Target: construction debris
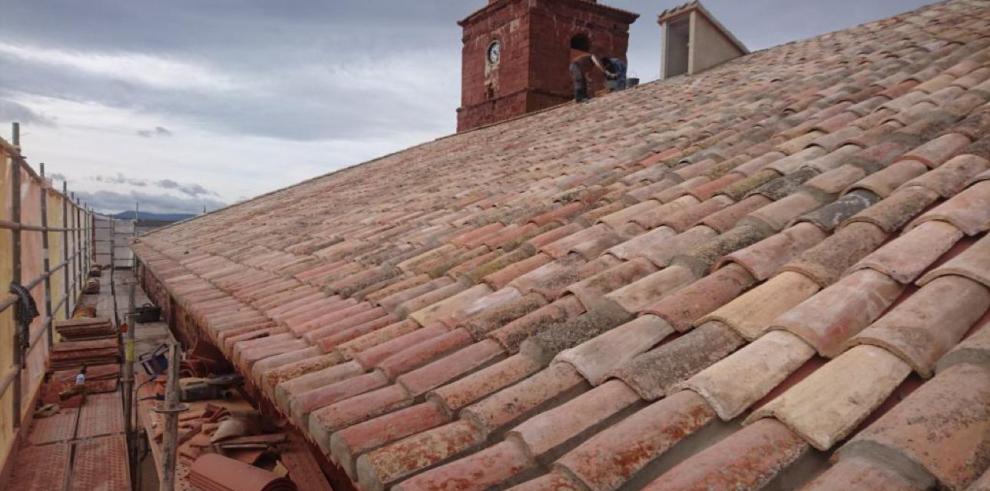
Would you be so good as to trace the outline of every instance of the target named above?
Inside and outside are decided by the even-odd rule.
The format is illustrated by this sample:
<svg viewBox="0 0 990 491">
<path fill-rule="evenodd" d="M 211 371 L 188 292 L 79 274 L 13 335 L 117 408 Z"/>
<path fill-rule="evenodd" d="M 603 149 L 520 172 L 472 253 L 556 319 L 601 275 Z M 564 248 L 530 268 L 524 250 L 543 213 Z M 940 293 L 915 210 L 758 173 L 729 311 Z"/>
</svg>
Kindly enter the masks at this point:
<svg viewBox="0 0 990 491">
<path fill-rule="evenodd" d="M 204 491 L 296 491 L 296 487 L 291 481 L 274 473 L 245 463 L 240 461 L 216 454 L 205 454 L 196 459 L 191 468 L 188 483 Z"/>
</svg>

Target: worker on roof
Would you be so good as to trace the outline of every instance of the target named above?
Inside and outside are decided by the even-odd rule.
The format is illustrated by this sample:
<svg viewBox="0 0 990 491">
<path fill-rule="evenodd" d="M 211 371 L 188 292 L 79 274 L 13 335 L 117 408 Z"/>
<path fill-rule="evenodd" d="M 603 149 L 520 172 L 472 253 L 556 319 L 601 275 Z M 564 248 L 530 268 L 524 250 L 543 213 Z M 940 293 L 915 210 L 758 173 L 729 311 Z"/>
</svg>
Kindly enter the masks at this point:
<svg viewBox="0 0 990 491">
<path fill-rule="evenodd" d="M 615 57 L 608 57 L 600 58 L 595 54 L 585 53 L 572 60 L 569 69 L 574 85 L 574 97 L 576 102 L 583 102 L 591 99 L 588 90 L 589 81 L 588 74 L 594 67 L 605 73 L 607 86 L 610 92 L 624 89 L 626 84 L 626 64 L 622 59 Z"/>
<path fill-rule="evenodd" d="M 627 65 L 625 61 L 617 57 L 606 57 L 601 60 L 606 77 L 606 88 L 611 92 L 624 90 L 627 86 L 626 73 L 627 75 Z"/>
<path fill-rule="evenodd" d="M 569 70 L 573 82 L 574 90 L 574 97 L 576 102 L 583 102 L 590 99 L 588 91 L 588 87 L 589 83 L 588 74 L 594 67 L 606 73 L 606 71 L 599 58 L 595 54 L 585 53 L 573 59 L 570 65 Z"/>
</svg>

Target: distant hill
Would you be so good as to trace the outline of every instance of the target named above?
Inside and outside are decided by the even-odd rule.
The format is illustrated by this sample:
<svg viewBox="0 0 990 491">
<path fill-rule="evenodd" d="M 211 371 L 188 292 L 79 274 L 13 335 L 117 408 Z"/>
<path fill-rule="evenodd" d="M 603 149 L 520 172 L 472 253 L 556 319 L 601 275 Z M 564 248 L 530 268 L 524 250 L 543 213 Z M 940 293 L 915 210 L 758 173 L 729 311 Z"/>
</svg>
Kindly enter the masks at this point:
<svg viewBox="0 0 990 491">
<path fill-rule="evenodd" d="M 163 222 L 175 222 L 196 216 L 195 214 L 183 213 L 158 213 L 139 211 L 137 217 L 140 221 Z M 118 219 L 135 219 L 135 211 L 126 211 L 111 216 Z"/>
</svg>

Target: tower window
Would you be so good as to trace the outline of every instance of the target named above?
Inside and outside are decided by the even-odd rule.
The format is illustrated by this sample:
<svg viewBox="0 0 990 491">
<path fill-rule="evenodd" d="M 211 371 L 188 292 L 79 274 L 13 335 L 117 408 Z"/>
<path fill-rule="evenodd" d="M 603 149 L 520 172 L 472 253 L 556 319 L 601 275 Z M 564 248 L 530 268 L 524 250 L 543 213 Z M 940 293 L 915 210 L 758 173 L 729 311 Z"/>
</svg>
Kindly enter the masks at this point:
<svg viewBox="0 0 990 491">
<path fill-rule="evenodd" d="M 587 52 L 591 52 L 591 44 L 590 40 L 586 34 L 581 33 L 576 35 L 571 38 L 570 43 L 570 48 L 576 50 Z"/>
</svg>

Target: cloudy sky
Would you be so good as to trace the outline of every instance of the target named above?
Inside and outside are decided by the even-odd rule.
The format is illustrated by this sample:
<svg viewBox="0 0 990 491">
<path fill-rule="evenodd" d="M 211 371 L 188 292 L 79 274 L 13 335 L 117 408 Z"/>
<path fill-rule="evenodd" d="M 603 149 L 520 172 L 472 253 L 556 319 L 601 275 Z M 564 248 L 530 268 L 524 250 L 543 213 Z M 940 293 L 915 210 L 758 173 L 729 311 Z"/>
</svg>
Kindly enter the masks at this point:
<svg viewBox="0 0 990 491">
<path fill-rule="evenodd" d="M 487 0 L 286 0 L 172 0 L 165 2 L 145 0 L 2 0 L 0 12 L 0 135 L 9 139 L 9 122 L 21 121 L 23 151 L 34 165 L 41 161 L 95 208 L 106 211 L 130 210 L 137 199 L 145 211 L 190 212 L 212 209 L 453 132 L 460 91 L 460 30 L 455 22 L 485 4 Z M 903 12 L 929 2 L 922 0 L 705 0 L 705 5 L 753 51 Z M 660 45 L 656 14 L 682 0 L 603 0 L 607 4 L 642 14 L 631 30 L 630 75 L 649 81 L 658 78 Z"/>
</svg>

